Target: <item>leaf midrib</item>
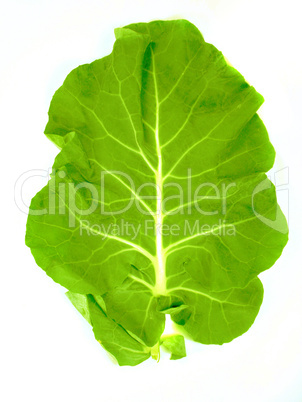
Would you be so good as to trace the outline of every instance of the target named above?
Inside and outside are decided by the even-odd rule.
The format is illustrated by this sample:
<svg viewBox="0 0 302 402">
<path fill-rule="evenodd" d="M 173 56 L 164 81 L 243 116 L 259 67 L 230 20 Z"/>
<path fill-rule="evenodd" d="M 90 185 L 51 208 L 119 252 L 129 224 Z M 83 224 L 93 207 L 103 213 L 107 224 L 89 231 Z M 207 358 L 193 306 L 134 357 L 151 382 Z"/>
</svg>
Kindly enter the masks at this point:
<svg viewBox="0 0 302 402">
<path fill-rule="evenodd" d="M 155 103 L 156 107 L 155 111 L 156 119 L 155 127 L 154 131 L 155 135 L 156 149 L 158 160 L 158 164 L 156 174 L 157 207 L 155 217 L 156 257 L 156 262 L 154 266 L 155 270 L 155 285 L 153 290 L 154 294 L 166 294 L 166 274 L 165 270 L 166 266 L 166 260 L 164 251 L 163 247 L 162 230 L 163 215 L 162 210 L 162 194 L 163 188 L 162 165 L 162 158 L 159 131 L 159 112 L 160 108 L 158 92 L 158 86 L 156 78 L 155 61 L 155 57 L 153 51 L 151 47 L 152 61 L 152 72 L 154 81 Z"/>
</svg>

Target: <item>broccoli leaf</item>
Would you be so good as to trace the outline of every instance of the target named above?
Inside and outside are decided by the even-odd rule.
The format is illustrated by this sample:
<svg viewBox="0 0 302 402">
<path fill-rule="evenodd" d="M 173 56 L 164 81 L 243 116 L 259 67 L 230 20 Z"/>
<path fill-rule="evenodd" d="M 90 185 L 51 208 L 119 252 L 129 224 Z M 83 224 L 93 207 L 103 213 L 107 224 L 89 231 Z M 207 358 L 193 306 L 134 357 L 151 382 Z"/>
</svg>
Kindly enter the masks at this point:
<svg viewBox="0 0 302 402">
<path fill-rule="evenodd" d="M 170 359 L 173 360 L 182 359 L 180 358 L 186 357 L 186 353 L 184 337 L 183 336 L 179 334 L 174 334 L 176 335 L 166 335 L 161 338 L 161 342 L 160 342 L 164 349 L 165 349 L 172 353 Z"/>
<path fill-rule="evenodd" d="M 54 280 L 69 290 L 68 297 L 93 327 L 96 339 L 115 357 L 119 364 L 135 365 L 148 358 L 160 343 L 167 313 L 195 341 L 207 344 L 228 342 L 247 331 L 254 321 L 262 302 L 263 288 L 257 275 L 272 266 L 279 257 L 287 241 L 287 223 L 277 203 L 275 189 L 264 173 L 273 166 L 275 154 L 264 125 L 256 112 L 264 100 L 226 60 L 215 47 L 205 42 L 197 28 L 186 20 L 176 20 L 134 24 L 116 30 L 116 40 L 111 55 L 73 69 L 52 99 L 45 135 L 61 149 L 55 160 L 50 181 L 32 200 L 27 225 L 26 241 L 38 265 Z M 183 357 L 185 353 L 181 339 L 177 336 L 161 343 L 172 351 L 172 358 Z"/>
<path fill-rule="evenodd" d="M 119 365 L 137 365 L 150 357 L 151 353 L 151 349 L 147 347 L 135 339 L 122 327 L 108 317 L 95 298 L 91 295 L 84 295 L 68 292 L 67 295 L 71 302 L 93 327 L 93 330 L 96 338 L 105 349 L 112 355 Z"/>
</svg>

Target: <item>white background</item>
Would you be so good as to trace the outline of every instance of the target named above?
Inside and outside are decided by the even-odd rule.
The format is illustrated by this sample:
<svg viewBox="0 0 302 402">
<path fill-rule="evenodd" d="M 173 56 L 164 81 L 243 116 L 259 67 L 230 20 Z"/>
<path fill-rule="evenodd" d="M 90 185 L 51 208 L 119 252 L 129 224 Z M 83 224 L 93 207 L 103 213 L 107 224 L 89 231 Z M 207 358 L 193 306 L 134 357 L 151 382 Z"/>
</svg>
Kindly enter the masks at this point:
<svg viewBox="0 0 302 402">
<path fill-rule="evenodd" d="M 38 402 L 160 401 L 222 401 L 297 402 L 302 400 L 302 328 L 301 199 L 301 137 L 302 133 L 301 72 L 301 35 L 299 1 L 242 0 L 128 1 L 11 0 L 3 3 L 0 11 L 1 39 L 0 69 L 1 191 L 1 350 L 0 399 L 4 402 Z M 94 338 L 90 328 L 64 296 L 64 289 L 54 283 L 35 263 L 24 243 L 26 216 L 14 203 L 14 184 L 22 173 L 31 169 L 49 169 L 58 150 L 43 135 L 49 103 L 52 95 L 72 68 L 110 53 L 114 40 L 113 29 L 126 24 L 168 18 L 185 18 L 196 24 L 208 42 L 213 43 L 264 97 L 265 102 L 260 111 L 277 152 L 275 171 L 289 166 L 289 185 L 286 184 L 286 174 L 282 172 L 283 192 L 278 190 L 278 196 L 287 215 L 287 190 L 289 194 L 290 240 L 282 256 L 274 267 L 261 275 L 265 290 L 264 302 L 254 325 L 246 334 L 223 346 L 207 346 L 187 342 L 187 358 L 170 362 L 167 355 L 158 363 L 150 360 L 134 368 L 115 366 Z M 45 184 L 46 178 L 26 181 L 23 190 L 25 204 Z"/>
</svg>

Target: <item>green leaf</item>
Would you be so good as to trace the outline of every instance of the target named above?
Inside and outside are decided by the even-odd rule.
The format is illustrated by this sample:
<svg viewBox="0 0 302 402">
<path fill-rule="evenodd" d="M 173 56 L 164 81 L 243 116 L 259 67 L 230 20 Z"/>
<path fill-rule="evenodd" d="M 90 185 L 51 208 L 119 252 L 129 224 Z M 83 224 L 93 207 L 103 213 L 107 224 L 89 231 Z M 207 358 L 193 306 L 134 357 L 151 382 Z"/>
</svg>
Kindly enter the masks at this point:
<svg viewBox="0 0 302 402">
<path fill-rule="evenodd" d="M 165 316 L 161 312 L 157 311 L 158 303 L 158 298 L 153 295 L 152 291 L 141 284 L 138 284 L 130 280 L 128 285 L 126 281 L 122 287 L 118 287 L 104 295 L 104 300 L 107 307 L 107 314 L 117 322 L 125 327 L 139 338 L 144 341 L 145 344 L 151 347 L 157 343 L 165 327 Z"/>
<path fill-rule="evenodd" d="M 182 359 L 180 358 L 186 357 L 185 341 L 183 336 L 178 334 L 175 334 L 171 335 L 166 335 L 161 338 L 161 342 L 160 342 L 164 349 L 172 353 L 170 359 L 173 360 Z"/>
<path fill-rule="evenodd" d="M 74 293 L 73 293 L 69 291 L 65 293 L 67 294 L 66 295 L 74 306 L 82 315 L 88 322 L 88 323 L 92 325 L 91 317 L 90 316 L 89 305 L 87 295 L 85 295 Z"/>
<path fill-rule="evenodd" d="M 197 27 L 184 20 L 133 24 L 116 30 L 116 40 L 111 55 L 73 69 L 52 99 L 45 135 L 60 148 L 49 183 L 33 198 L 27 224 L 26 243 L 30 248 L 37 263 L 54 280 L 72 292 L 67 295 L 92 326 L 97 340 L 123 364 L 136 364 L 148 357 L 157 347 L 164 329 L 165 314 L 170 314 L 175 323 L 181 326 L 189 338 L 205 344 L 228 342 L 247 331 L 254 321 L 262 302 L 263 290 L 258 275 L 273 265 L 280 255 L 288 237 L 287 223 L 277 203 L 275 189 L 264 173 L 273 166 L 275 154 L 264 125 L 256 112 L 263 102 L 262 96 L 231 66 L 214 46 L 205 42 Z"/>
<path fill-rule="evenodd" d="M 129 365 L 134 366 L 144 361 L 150 357 L 151 353 L 151 349 L 142 344 L 135 339 L 121 326 L 108 317 L 95 298 L 91 295 L 84 295 L 68 292 L 67 295 L 73 304 L 82 315 L 84 315 L 87 320 L 93 327 L 95 337 L 104 348 L 112 355 L 119 365 Z"/>
<path fill-rule="evenodd" d="M 184 286 L 177 289 L 177 294 L 181 296 L 185 302 L 190 308 L 171 315 L 173 321 L 182 326 L 191 339 L 204 344 L 221 344 L 229 342 L 238 336 L 247 331 L 255 319 L 263 299 L 263 288 L 260 280 L 257 277 L 244 288 L 233 288 L 227 291 L 215 292 L 204 292 L 203 288 L 192 281 Z"/>
</svg>

